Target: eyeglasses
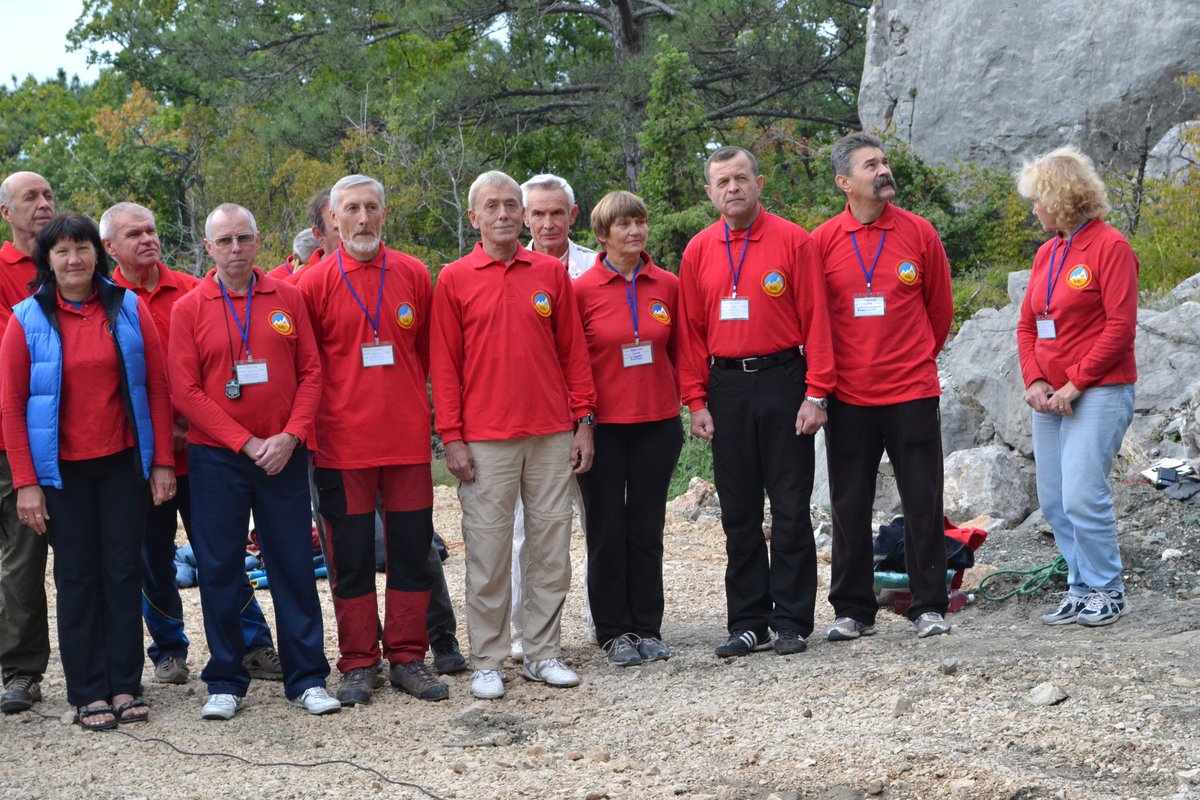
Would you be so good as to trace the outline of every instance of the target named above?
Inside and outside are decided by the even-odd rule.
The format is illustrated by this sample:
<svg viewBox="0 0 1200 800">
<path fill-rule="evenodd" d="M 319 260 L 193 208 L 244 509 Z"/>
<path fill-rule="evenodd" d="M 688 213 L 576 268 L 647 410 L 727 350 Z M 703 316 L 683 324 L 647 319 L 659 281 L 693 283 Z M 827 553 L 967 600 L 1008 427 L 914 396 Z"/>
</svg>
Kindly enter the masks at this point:
<svg viewBox="0 0 1200 800">
<path fill-rule="evenodd" d="M 226 249 L 232 246 L 235 240 L 240 246 L 245 247 L 254 242 L 257 238 L 257 234 L 245 233 L 240 234 L 235 237 L 229 235 L 218 237 L 212 241 L 213 245 L 221 249 Z"/>
</svg>

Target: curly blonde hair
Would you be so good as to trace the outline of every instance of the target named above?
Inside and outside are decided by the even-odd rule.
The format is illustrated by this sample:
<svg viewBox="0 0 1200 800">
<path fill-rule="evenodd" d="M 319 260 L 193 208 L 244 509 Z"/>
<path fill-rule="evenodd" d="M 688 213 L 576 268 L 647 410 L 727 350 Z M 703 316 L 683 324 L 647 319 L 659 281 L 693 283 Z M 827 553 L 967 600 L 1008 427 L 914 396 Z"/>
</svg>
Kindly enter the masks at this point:
<svg viewBox="0 0 1200 800">
<path fill-rule="evenodd" d="M 1064 224 L 1081 222 L 1085 219 L 1102 218 L 1111 210 L 1107 200 L 1106 188 L 1090 158 L 1073 146 L 1065 146 L 1038 157 L 1034 161 L 1025 163 L 1017 173 L 1016 180 L 1018 193 L 1026 199 L 1039 202 L 1044 209 Z"/>
</svg>

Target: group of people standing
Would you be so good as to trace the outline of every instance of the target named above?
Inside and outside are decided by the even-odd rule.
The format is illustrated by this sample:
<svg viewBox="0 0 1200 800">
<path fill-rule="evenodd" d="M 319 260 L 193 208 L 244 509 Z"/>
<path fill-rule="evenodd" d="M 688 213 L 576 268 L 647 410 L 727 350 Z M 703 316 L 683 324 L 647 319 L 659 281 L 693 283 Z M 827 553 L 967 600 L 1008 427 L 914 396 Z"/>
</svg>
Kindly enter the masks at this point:
<svg viewBox="0 0 1200 800">
<path fill-rule="evenodd" d="M 813 632 L 817 579 L 810 510 L 816 432 L 826 429 L 833 521 L 830 642 L 854 639 L 875 631 L 871 518 L 877 469 L 885 451 L 895 470 L 903 507 L 913 629 L 919 638 L 948 633 L 937 356 L 951 329 L 953 304 L 947 255 L 931 223 L 892 204 L 898 190 L 879 139 L 855 133 L 834 144 L 831 161 L 846 209 L 809 234 L 761 205 L 764 178 L 749 150 L 723 146 L 705 162 L 705 188 L 720 218 L 689 242 L 675 276 L 646 252 L 650 220 L 645 202 L 626 190 L 604 195 L 590 213 L 599 254 L 569 241 L 579 205 L 564 179 L 541 174 L 521 185 L 503 172 L 484 172 L 469 188 L 468 218 L 481 240 L 433 281 L 424 263 L 384 244 L 385 188 L 370 176 L 346 175 L 309 207 L 313 228 L 297 257 L 267 273 L 255 264 L 261 239 L 250 210 L 223 203 L 205 221 L 204 245 L 215 266 L 200 280 L 166 269 L 151 212 L 133 203 L 116 204 L 95 224 L 81 214 L 56 215 L 50 185 L 35 173 L 15 173 L 0 186 L 0 212 L 14 231 L 0 253 L 0 413 L 0 482 L 12 475 L 0 513 L 0 652 L 6 713 L 36 703 L 49 652 L 43 579 L 47 543 L 54 548 L 59 638 L 68 696 L 83 727 L 95 730 L 143 720 L 141 616 L 151 633 L 155 680 L 182 684 L 188 676 L 180 600 L 166 569 L 179 512 L 195 550 L 207 645 L 205 719 L 232 719 L 253 677 L 282 679 L 286 698 L 315 715 L 366 702 L 387 682 L 421 700 L 442 701 L 450 692 L 424 661 L 431 645 L 438 674 L 473 669 L 469 690 L 479 699 L 504 696 L 504 660 L 519 657 L 524 679 L 569 688 L 581 679 L 563 660 L 559 624 L 568 588 L 573 497 L 586 532 L 588 624 L 609 662 L 624 667 L 671 657 L 662 635 L 664 501 L 683 441 L 680 404 L 689 407 L 692 434 L 711 441 L 727 551 L 727 633 L 715 654 L 803 653 Z M 1126 612 L 1107 474 L 1132 410 L 1137 262 L 1121 236 L 1103 222 L 1103 187 L 1086 157 L 1063 149 L 1027 165 L 1019 186 L 1054 239 L 1039 251 L 1017 338 L 1032 408 L 1040 499 L 1071 570 L 1069 593 L 1046 623 L 1107 624 Z M 432 522 L 431 427 L 440 435 L 461 502 L 469 653 L 461 655 Z M 322 618 L 310 558 L 314 507 L 331 583 L 342 680 L 330 697 Z M 242 569 L 251 511 L 276 611 L 278 652 Z M 382 533 L 386 578 L 382 610 L 376 590 L 376 526 Z M 771 504 L 771 537 L 763 537 L 764 493 Z"/>
</svg>

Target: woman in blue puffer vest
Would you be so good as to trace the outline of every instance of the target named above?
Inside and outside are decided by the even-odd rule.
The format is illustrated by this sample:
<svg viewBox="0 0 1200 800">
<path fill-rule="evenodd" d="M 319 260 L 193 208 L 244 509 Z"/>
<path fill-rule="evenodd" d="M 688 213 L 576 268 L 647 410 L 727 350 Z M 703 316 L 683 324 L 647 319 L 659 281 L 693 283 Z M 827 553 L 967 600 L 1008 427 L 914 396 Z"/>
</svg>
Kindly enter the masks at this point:
<svg viewBox="0 0 1200 800">
<path fill-rule="evenodd" d="M 78 723 L 88 730 L 99 730 L 146 719 L 150 708 L 139 696 L 143 664 L 140 601 L 140 557 L 147 493 L 159 504 L 174 494 L 171 407 L 161 347 L 152 317 L 135 295 L 108 281 L 109 263 L 95 223 L 80 214 L 64 214 L 48 222 L 37 237 L 33 257 L 38 272 L 30 288 L 35 294 L 17 305 L 0 347 L 0 405 L 20 520 L 44 536 L 53 549 L 59 646 L 70 702 L 78 708 Z"/>
</svg>

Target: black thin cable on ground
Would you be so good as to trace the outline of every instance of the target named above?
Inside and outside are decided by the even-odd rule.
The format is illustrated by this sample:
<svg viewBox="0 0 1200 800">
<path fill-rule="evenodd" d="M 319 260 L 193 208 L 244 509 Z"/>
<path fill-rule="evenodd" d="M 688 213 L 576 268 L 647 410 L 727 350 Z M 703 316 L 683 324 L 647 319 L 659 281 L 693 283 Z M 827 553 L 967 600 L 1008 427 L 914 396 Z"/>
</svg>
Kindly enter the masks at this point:
<svg viewBox="0 0 1200 800">
<path fill-rule="evenodd" d="M 393 779 L 376 769 L 347 759 L 333 759 L 307 763 L 287 761 L 254 761 L 238 755 L 224 752 L 196 752 L 184 750 L 171 742 L 159 737 L 140 737 L 119 727 L 112 731 L 126 736 L 139 742 L 158 742 L 184 756 L 227 758 L 253 767 L 284 767 L 307 768 L 336 765 L 343 765 L 372 775 L 388 784 L 416 791 L 433 800 L 447 800 L 416 783 Z M 31 709 L 32 713 L 46 720 L 59 721 L 60 717 L 42 713 L 36 709 Z"/>
</svg>

